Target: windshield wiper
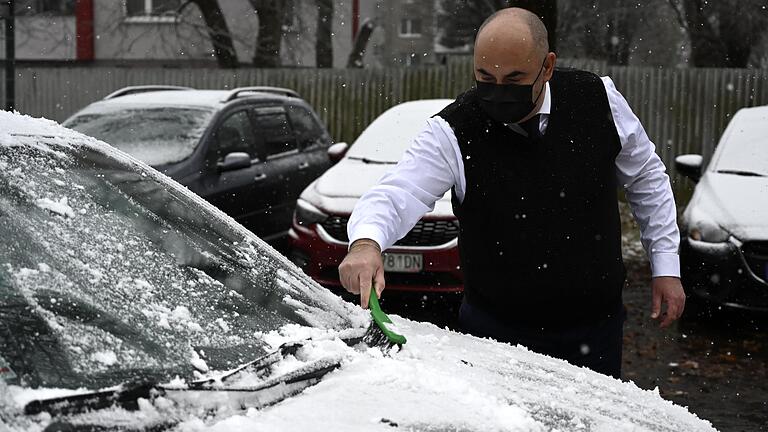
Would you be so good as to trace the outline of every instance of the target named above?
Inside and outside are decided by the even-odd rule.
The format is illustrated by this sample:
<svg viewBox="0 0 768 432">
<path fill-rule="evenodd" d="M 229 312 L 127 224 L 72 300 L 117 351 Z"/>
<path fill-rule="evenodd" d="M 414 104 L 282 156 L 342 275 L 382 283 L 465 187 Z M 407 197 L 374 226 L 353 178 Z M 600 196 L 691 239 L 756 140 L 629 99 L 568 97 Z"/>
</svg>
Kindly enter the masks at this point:
<svg viewBox="0 0 768 432">
<path fill-rule="evenodd" d="M 52 415 L 68 415 L 81 413 L 92 410 L 97 410 L 117 406 L 130 410 L 138 410 L 138 399 L 143 398 L 149 399 L 156 393 L 159 387 L 156 381 L 150 380 L 125 382 L 111 390 L 105 390 L 54 398 L 30 401 L 24 408 L 25 415 L 35 415 L 43 412 L 47 412 Z"/>
<path fill-rule="evenodd" d="M 734 170 L 729 169 L 725 170 L 717 170 L 716 173 L 731 174 L 744 176 L 759 177 L 765 177 L 765 175 L 763 174 L 758 173 L 750 171 L 738 170 Z"/>
<path fill-rule="evenodd" d="M 375 160 L 364 157 L 362 157 L 350 156 L 349 159 L 355 160 L 359 160 L 367 164 L 389 164 L 393 165 L 398 163 L 396 162 Z"/>
<path fill-rule="evenodd" d="M 295 355 L 298 350 L 305 345 L 306 341 L 282 344 L 277 350 L 244 364 L 222 376 L 192 382 L 185 386 L 179 387 L 163 385 L 153 379 L 126 382 L 111 389 L 54 398 L 30 401 L 24 408 L 25 415 L 34 415 L 45 412 L 54 416 L 80 414 L 88 411 L 104 409 L 116 406 L 131 411 L 139 410 L 138 403 L 139 398 L 150 399 L 173 392 L 203 391 L 246 392 L 255 394 L 257 402 L 254 407 L 259 408 L 273 404 L 298 393 L 304 389 L 317 383 L 324 375 L 340 366 L 340 361 L 331 359 L 320 360 L 290 373 L 279 376 L 255 387 L 241 388 L 227 388 L 213 385 L 219 382 L 223 382 L 249 368 L 259 377 L 263 377 L 271 366 L 290 355 Z M 358 344 L 362 338 L 352 338 L 344 341 L 349 345 Z M 271 392 L 270 397 L 263 398 L 257 393 Z M 283 391 L 275 392 L 275 387 L 281 387 Z"/>
</svg>

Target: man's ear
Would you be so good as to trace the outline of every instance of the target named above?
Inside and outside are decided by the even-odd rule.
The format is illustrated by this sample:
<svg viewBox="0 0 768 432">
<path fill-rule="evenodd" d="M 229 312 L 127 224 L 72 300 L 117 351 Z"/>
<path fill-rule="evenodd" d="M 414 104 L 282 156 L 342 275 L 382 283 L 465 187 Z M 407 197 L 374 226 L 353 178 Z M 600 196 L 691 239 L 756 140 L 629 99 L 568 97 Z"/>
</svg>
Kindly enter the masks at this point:
<svg viewBox="0 0 768 432">
<path fill-rule="evenodd" d="M 545 68 L 544 75 L 545 81 L 549 81 L 553 74 L 556 63 L 557 57 L 554 52 L 549 52 L 546 57 L 545 64 Z"/>
</svg>

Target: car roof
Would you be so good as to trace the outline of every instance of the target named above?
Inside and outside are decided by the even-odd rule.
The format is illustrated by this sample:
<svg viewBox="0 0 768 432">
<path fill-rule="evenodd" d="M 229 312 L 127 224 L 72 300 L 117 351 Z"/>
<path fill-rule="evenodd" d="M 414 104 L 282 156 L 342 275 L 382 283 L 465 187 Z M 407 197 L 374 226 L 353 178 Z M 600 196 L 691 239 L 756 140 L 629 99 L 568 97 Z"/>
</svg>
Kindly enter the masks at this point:
<svg viewBox="0 0 768 432">
<path fill-rule="evenodd" d="M 214 90 L 181 89 L 177 90 L 169 90 L 147 91 L 115 96 L 92 103 L 88 108 L 118 106 L 124 105 L 139 106 L 143 105 L 154 106 L 194 107 L 218 109 L 231 102 L 249 99 L 255 99 L 279 101 L 292 101 L 301 102 L 302 99 L 264 91 L 248 91 L 235 98 L 231 98 L 233 90 Z"/>
</svg>

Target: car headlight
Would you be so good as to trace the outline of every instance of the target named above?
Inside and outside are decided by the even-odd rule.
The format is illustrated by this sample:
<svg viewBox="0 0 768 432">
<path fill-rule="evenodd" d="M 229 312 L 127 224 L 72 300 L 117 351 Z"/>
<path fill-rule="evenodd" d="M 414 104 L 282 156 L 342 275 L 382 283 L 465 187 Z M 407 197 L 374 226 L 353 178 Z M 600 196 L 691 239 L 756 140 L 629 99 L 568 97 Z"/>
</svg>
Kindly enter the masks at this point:
<svg viewBox="0 0 768 432">
<path fill-rule="evenodd" d="M 727 241 L 730 235 L 728 232 L 715 223 L 707 220 L 699 220 L 691 225 L 688 233 L 690 238 L 694 240 L 712 243 L 719 243 Z"/>
<path fill-rule="evenodd" d="M 295 219 L 298 225 L 305 227 L 308 227 L 313 224 L 325 221 L 329 216 L 305 200 L 299 199 L 297 202 L 295 213 Z"/>
</svg>

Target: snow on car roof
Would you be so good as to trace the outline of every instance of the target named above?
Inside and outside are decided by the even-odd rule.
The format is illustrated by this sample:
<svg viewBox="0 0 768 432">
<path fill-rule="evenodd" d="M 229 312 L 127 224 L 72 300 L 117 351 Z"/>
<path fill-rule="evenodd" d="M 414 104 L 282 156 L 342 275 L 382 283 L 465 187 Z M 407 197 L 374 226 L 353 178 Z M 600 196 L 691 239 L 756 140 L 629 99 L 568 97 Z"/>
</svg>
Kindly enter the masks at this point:
<svg viewBox="0 0 768 432">
<path fill-rule="evenodd" d="M 450 99 L 429 99 L 402 103 L 387 110 L 373 121 L 362 133 L 351 147 L 348 153 L 348 157 L 366 158 L 377 161 L 392 162 L 397 162 L 419 133 L 425 127 L 427 119 L 441 111 L 444 107 L 454 101 Z"/>
</svg>

